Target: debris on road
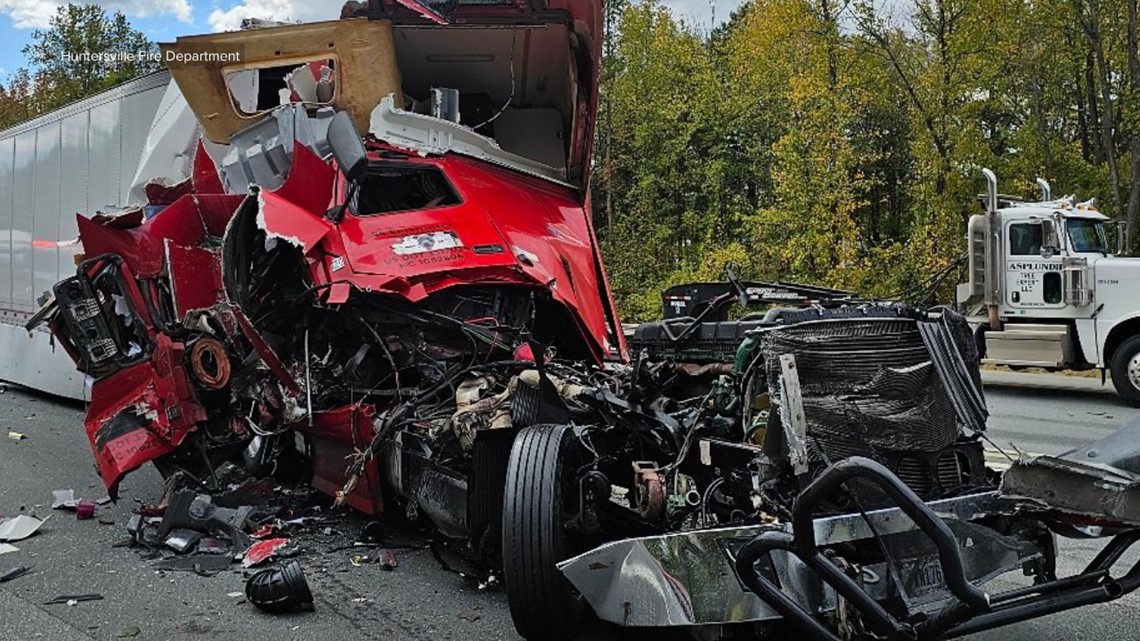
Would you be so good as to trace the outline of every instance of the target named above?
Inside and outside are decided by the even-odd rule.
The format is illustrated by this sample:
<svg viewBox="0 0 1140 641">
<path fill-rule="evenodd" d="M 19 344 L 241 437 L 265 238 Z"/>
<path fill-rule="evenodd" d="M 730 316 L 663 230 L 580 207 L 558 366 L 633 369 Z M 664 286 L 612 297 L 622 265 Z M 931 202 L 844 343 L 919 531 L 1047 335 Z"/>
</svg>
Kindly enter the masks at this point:
<svg viewBox="0 0 1140 641">
<path fill-rule="evenodd" d="M 19 548 L 9 544 L 5 543 L 0 543 L 0 554 L 10 553 L 19 551 Z"/>
<path fill-rule="evenodd" d="M 13 431 L 8 431 L 8 437 L 13 440 L 18 441 L 23 440 L 27 438 L 25 434 L 19 432 Z"/>
<path fill-rule="evenodd" d="M 95 504 L 92 501 L 80 500 L 77 504 L 75 510 L 77 520 L 87 520 L 93 518 L 95 514 L 96 508 Z"/>
<path fill-rule="evenodd" d="M 289 539 L 285 538 L 275 538 L 259 541 L 248 548 L 243 555 L 242 566 L 247 568 L 257 566 L 272 557 L 280 555 L 286 549 L 289 544 Z"/>
<path fill-rule="evenodd" d="M 103 600 L 104 596 L 100 594 L 80 594 L 78 595 L 64 595 L 58 596 L 49 601 L 45 602 L 44 605 L 74 605 L 78 603 Z"/>
<path fill-rule="evenodd" d="M 74 489 L 68 489 L 64 490 L 56 490 L 52 492 L 54 498 L 50 509 L 67 509 L 74 510 L 81 500 L 75 497 Z"/>
<path fill-rule="evenodd" d="M 34 535 L 50 517 L 46 517 L 42 520 L 28 515 L 17 515 L 17 516 L 0 520 L 0 542 L 20 541 Z"/>
<path fill-rule="evenodd" d="M 174 556 L 156 562 L 151 565 L 152 569 L 160 571 L 170 571 L 193 572 L 199 574 L 220 572 L 229 568 L 233 560 L 229 555 L 203 554 L 196 554 L 187 556 Z"/>
<path fill-rule="evenodd" d="M 5 583 L 25 575 L 31 572 L 32 568 L 27 566 L 18 566 L 7 571 L 0 575 L 0 583 Z"/>
<path fill-rule="evenodd" d="M 313 609 L 313 597 L 299 562 L 293 560 L 278 568 L 269 568 L 255 573 L 247 582 L 245 592 L 247 599 L 259 609 L 272 613 L 283 613 L 303 609 Z"/>
<path fill-rule="evenodd" d="M 378 552 L 378 562 L 383 570 L 388 571 L 392 571 L 399 567 L 395 553 L 389 549 L 383 549 Z"/>
<path fill-rule="evenodd" d="M 117 635 L 118 638 L 129 638 L 138 636 L 141 632 L 140 626 L 135 625 L 124 627 Z"/>
</svg>

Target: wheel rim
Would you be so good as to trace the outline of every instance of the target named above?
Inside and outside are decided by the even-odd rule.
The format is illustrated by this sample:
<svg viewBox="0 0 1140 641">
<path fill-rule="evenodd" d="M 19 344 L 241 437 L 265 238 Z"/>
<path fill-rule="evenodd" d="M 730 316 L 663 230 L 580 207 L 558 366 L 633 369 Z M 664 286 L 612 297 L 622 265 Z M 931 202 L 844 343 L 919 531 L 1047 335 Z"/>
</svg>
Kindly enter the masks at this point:
<svg viewBox="0 0 1140 641">
<path fill-rule="evenodd" d="M 1136 353 L 1129 361 L 1127 370 L 1129 381 L 1134 388 L 1140 389 L 1140 353 Z"/>
</svg>

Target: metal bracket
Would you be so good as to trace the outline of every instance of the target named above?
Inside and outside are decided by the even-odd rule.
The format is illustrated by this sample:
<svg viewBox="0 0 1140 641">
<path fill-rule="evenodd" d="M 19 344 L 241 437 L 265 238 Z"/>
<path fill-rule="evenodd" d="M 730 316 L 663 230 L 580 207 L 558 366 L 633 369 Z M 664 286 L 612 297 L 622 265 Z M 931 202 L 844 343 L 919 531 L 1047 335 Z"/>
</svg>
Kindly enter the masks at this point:
<svg viewBox="0 0 1140 641">
<path fill-rule="evenodd" d="M 785 434 L 788 440 L 789 456 L 795 475 L 799 476 L 808 472 L 809 464 L 806 445 L 807 423 L 803 405 L 801 388 L 794 354 L 785 354 L 780 356 L 780 362 L 782 375 L 780 380 L 782 401 L 780 409 L 785 428 Z"/>
</svg>

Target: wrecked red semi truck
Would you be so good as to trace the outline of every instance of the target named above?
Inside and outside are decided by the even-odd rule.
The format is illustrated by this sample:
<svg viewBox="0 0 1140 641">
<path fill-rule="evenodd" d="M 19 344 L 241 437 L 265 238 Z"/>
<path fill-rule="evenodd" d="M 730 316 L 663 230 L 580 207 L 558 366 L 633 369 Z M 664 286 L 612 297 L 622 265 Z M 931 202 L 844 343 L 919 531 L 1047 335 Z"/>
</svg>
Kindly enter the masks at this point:
<svg viewBox="0 0 1140 641">
<path fill-rule="evenodd" d="M 46 322 L 91 384 L 85 427 L 102 477 L 113 494 L 124 475 L 151 461 L 174 486 L 220 491 L 219 469 L 237 461 L 252 475 L 304 481 L 358 510 L 426 521 L 491 574 L 501 570 L 515 627 L 528 639 L 570 639 L 586 611 L 620 626 L 688 628 L 729 638 L 798 625 L 813 639 L 932 639 L 962 635 L 1124 595 L 1140 587 L 1140 565 L 1116 577 L 1111 568 L 1138 539 L 1140 515 L 1112 502 L 1140 488 L 1128 455 L 1093 469 L 1066 458 L 1020 463 L 1004 475 L 987 467 L 982 451 L 986 415 L 976 351 L 964 320 L 951 311 L 862 302 L 847 294 L 825 305 L 813 291 L 802 308 L 777 308 L 729 321 L 723 304 L 753 296 L 740 282 L 698 314 L 638 326 L 626 347 L 590 222 L 586 194 L 598 71 L 601 5 L 593 0 L 431 4 L 346 5 L 346 20 L 183 38 L 162 47 L 202 135 L 187 179 L 147 184 L 145 204 L 77 219 L 84 256 L 29 325 Z M 1115 536 L 1084 573 L 1062 579 L 1056 575 L 1056 534 Z M 1030 577 L 1033 584 L 995 595 L 983 589 L 994 577 L 1012 573 Z M 1072 481 L 1075 492 L 1040 495 L 1050 477 Z"/>
</svg>

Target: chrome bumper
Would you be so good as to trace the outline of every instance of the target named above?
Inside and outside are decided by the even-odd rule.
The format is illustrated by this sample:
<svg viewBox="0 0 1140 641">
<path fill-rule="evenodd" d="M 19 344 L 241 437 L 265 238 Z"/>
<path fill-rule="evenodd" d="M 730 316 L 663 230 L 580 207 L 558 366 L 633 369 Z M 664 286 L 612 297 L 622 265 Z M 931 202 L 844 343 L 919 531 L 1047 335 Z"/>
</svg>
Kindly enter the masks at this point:
<svg viewBox="0 0 1140 641">
<path fill-rule="evenodd" d="M 697 530 L 611 542 L 559 564 L 559 568 L 603 620 L 624 626 L 683 626 L 764 621 L 780 618 L 776 611 L 743 586 L 734 570 L 736 549 L 763 532 L 774 530 L 791 531 L 788 523 L 774 525 Z M 1005 512 L 996 491 L 928 503 L 928 507 L 949 523 L 958 535 L 963 557 L 976 583 L 1018 568 L 1039 553 L 1022 546 L 1012 546 L 995 532 L 992 544 L 978 541 L 977 528 L 971 530 L 968 522 Z M 816 544 L 824 546 L 871 538 L 870 522 L 879 536 L 902 535 L 916 531 L 915 525 L 899 508 L 887 508 L 860 514 L 846 514 L 814 520 Z M 825 612 L 836 607 L 836 594 L 796 557 L 775 550 L 768 569 L 782 590 L 811 612 Z M 887 595 L 890 574 L 884 564 L 865 566 L 862 579 L 867 592 L 877 599 Z M 916 598 L 916 606 L 932 606 L 946 599 L 950 593 L 933 589 Z"/>
</svg>

